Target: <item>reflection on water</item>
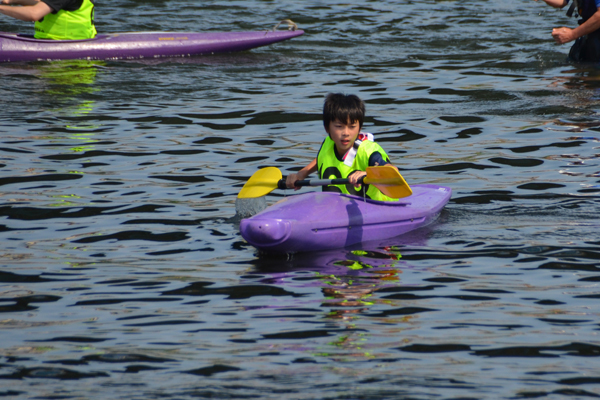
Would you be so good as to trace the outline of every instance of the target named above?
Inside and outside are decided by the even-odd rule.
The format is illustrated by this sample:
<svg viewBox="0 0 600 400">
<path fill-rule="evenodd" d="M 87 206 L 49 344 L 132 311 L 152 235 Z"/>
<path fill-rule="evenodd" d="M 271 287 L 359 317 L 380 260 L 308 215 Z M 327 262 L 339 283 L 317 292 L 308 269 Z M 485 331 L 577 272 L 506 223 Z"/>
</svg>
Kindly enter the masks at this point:
<svg viewBox="0 0 600 400">
<path fill-rule="evenodd" d="M 40 77 L 50 85 L 55 85 L 60 86 L 64 89 L 60 91 L 53 91 L 49 88 L 47 93 L 55 95 L 59 94 L 66 95 L 75 95 L 83 93 L 94 93 L 100 89 L 93 87 L 97 73 L 98 68 L 106 67 L 106 63 L 101 61 L 79 60 L 62 60 L 52 62 L 40 63 L 38 69 Z"/>
<path fill-rule="evenodd" d="M 573 23 L 534 2 L 471 2 L 401 1 L 348 3 L 235 1 L 192 5 L 176 0 L 167 2 L 123 3 L 108 8 L 97 5 L 97 27 L 104 32 L 131 30 L 222 31 L 262 29 L 287 16 L 307 32 L 299 39 L 243 53 L 189 59 L 0 65 L 3 106 L 0 110 L 0 363 L 0 395 L 12 398 L 227 398 L 436 398 L 593 398 L 600 395 L 596 368 L 600 269 L 598 75 L 597 67 L 565 64 L 566 49 L 554 45 L 545 28 Z M 240 238 L 237 193 L 257 168 L 276 166 L 286 175 L 313 160 L 325 135 L 320 116 L 323 98 L 330 90 L 358 94 L 368 104 L 365 130 L 373 132 L 409 184 L 433 183 L 453 188 L 453 199 L 431 226 L 387 241 L 328 252 L 281 257 L 262 255 Z M 293 193 L 275 192 L 246 208 L 250 213 Z"/>
<path fill-rule="evenodd" d="M 95 84 L 98 68 L 104 68 L 106 64 L 101 61 L 79 60 L 63 60 L 39 64 L 37 76 L 41 79 L 42 83 L 40 88 L 43 95 L 57 105 L 51 109 L 52 113 L 68 117 L 76 117 L 84 122 L 85 116 L 93 112 L 95 101 L 89 98 L 101 89 Z M 66 125 L 65 130 L 84 130 L 98 128 L 96 126 L 82 125 Z"/>
</svg>

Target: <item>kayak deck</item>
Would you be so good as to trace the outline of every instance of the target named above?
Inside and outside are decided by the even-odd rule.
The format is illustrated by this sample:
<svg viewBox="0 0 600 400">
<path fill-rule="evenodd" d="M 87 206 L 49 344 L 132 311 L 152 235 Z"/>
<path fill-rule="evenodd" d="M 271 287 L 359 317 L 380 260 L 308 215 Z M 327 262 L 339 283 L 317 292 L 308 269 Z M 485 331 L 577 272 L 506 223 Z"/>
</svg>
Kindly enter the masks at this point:
<svg viewBox="0 0 600 400">
<path fill-rule="evenodd" d="M 241 235 L 249 243 L 260 250 L 277 253 L 291 253 L 307 251 L 319 251 L 347 247 L 362 242 L 386 239 L 400 235 L 429 224 L 447 203 L 451 196 L 451 188 L 434 185 L 412 185 L 413 194 L 396 202 L 366 201 L 360 197 L 328 192 L 314 192 L 286 197 L 255 216 L 241 221 L 240 226 Z"/>
<path fill-rule="evenodd" d="M 179 32 L 133 32 L 101 34 L 92 39 L 80 40 L 52 40 L 36 39 L 31 36 L 12 33 L 0 32 L 0 62 L 8 62 L 73 59 L 106 60 L 175 57 L 184 57 L 242 51 L 271 44 L 302 35 L 305 31 L 299 30 L 277 31 L 265 31 L 246 32 L 207 32 L 201 33 Z"/>
</svg>

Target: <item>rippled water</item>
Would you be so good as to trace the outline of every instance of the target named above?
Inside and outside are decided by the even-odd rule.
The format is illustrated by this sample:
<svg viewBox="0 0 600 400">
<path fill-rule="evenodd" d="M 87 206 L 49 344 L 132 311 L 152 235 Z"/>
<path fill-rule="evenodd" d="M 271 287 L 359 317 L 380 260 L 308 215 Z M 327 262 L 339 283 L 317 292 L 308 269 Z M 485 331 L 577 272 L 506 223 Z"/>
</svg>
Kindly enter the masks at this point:
<svg viewBox="0 0 600 400">
<path fill-rule="evenodd" d="M 600 71 L 594 66 L 566 64 L 567 47 L 554 45 L 549 34 L 551 27 L 575 24 L 562 13 L 533 1 L 251 1 L 205 2 L 119 0 L 97 4 L 97 27 L 102 32 L 153 30 L 206 31 L 262 30 L 290 17 L 307 33 L 296 39 L 243 53 L 189 59 L 134 62 L 44 62 L 0 65 L 0 344 L 0 396 L 21 399 L 154 399 L 208 398 L 345 399 L 372 398 L 443 399 L 594 398 L 600 396 L 599 286 L 600 122 L 598 116 Z M 358 94 L 367 102 L 366 130 L 375 133 L 409 183 L 436 183 L 452 187 L 454 196 L 434 225 L 406 236 L 353 249 L 281 258 L 260 255 L 239 236 L 234 200 L 243 183 L 261 166 L 277 166 L 285 172 L 297 170 L 314 157 L 324 136 L 320 115 L 323 97 L 332 90 Z M 3 17 L 0 30 L 25 32 L 31 25 Z"/>
</svg>

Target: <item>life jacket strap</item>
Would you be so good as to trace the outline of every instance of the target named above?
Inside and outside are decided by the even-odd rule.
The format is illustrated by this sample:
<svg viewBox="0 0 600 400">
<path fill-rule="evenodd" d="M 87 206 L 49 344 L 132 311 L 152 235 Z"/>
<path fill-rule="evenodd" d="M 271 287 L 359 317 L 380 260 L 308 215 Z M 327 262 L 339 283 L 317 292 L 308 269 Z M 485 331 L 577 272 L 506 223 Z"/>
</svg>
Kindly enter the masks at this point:
<svg viewBox="0 0 600 400">
<path fill-rule="evenodd" d="M 575 0 L 573 0 L 573 1 L 568 10 L 566 14 L 568 17 L 572 17 L 577 4 L 576 5 L 577 1 Z"/>
<path fill-rule="evenodd" d="M 367 140 L 374 141 L 374 137 L 373 134 L 365 132 L 360 132 L 353 146 L 343 157 L 344 163 L 346 166 L 351 167 L 356 156 L 358 148 L 363 141 Z"/>
</svg>

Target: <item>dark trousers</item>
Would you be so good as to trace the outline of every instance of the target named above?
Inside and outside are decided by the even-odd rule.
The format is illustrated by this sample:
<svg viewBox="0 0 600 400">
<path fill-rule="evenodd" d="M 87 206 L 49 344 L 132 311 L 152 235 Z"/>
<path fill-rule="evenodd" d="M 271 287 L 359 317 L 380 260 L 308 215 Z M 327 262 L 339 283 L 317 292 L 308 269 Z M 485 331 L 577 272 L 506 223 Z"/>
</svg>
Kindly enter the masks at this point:
<svg viewBox="0 0 600 400">
<path fill-rule="evenodd" d="M 577 39 L 571 48 L 568 59 L 575 62 L 591 62 L 596 63 L 600 62 L 600 29 L 590 34 Z"/>
</svg>

